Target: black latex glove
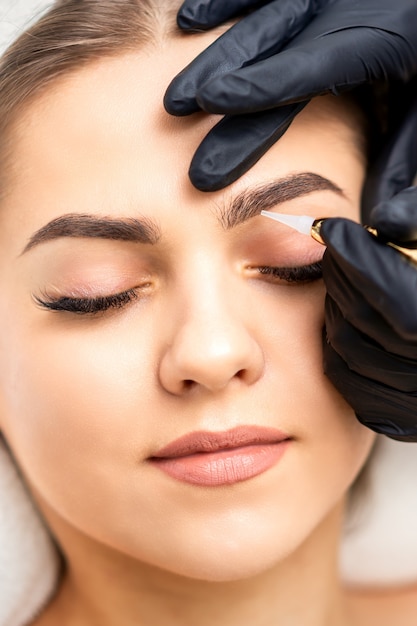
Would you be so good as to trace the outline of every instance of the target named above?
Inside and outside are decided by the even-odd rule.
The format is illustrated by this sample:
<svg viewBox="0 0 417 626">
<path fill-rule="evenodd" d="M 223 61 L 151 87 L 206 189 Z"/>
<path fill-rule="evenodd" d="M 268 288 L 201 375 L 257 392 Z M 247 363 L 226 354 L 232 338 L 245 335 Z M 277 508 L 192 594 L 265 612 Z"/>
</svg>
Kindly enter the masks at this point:
<svg viewBox="0 0 417 626">
<path fill-rule="evenodd" d="M 404 81 L 417 73 L 417 0 L 276 0 L 264 3 L 257 0 L 187 0 L 177 16 L 180 28 L 192 30 L 209 28 L 246 10 L 262 6 L 240 21 L 214 43 L 173 80 L 165 96 L 166 110 L 175 115 L 187 115 L 201 108 L 209 112 L 227 115 L 209 134 L 195 153 L 190 169 L 190 179 L 200 190 L 216 190 L 228 185 L 253 165 L 286 130 L 294 117 L 312 96 L 329 92 L 338 93 L 364 83 L 387 78 Z"/>
<path fill-rule="evenodd" d="M 327 290 L 326 303 L 324 349 L 325 373 L 354 409 L 361 422 L 376 431 L 397 439 L 417 442 L 417 266 L 382 241 L 392 241 L 404 246 L 417 246 L 417 187 L 408 188 L 391 198 L 392 194 L 411 182 L 417 169 L 417 100 L 385 153 L 375 167 L 374 176 L 369 179 L 365 200 L 366 222 L 378 230 L 381 240 L 376 239 L 361 226 L 346 219 L 329 219 L 323 225 L 321 233 L 327 245 L 323 261 L 323 274 Z M 372 211 L 368 210 L 373 199 L 390 198 L 380 202 Z"/>
</svg>

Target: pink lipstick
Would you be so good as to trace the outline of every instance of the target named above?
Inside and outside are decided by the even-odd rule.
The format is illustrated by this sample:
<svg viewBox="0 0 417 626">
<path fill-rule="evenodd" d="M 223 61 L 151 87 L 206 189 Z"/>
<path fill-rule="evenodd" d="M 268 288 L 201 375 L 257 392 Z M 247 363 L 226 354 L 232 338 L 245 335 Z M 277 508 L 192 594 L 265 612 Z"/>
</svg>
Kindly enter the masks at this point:
<svg viewBox="0 0 417 626">
<path fill-rule="evenodd" d="M 283 454 L 290 440 L 289 436 L 274 428 L 254 426 L 240 426 L 227 431 L 218 432 L 204 431 L 196 431 L 183 436 L 165 446 L 149 459 L 151 463 L 173 478 L 190 484 L 204 486 L 217 486 L 228 485 L 247 480 L 264 472 L 276 464 Z"/>
</svg>

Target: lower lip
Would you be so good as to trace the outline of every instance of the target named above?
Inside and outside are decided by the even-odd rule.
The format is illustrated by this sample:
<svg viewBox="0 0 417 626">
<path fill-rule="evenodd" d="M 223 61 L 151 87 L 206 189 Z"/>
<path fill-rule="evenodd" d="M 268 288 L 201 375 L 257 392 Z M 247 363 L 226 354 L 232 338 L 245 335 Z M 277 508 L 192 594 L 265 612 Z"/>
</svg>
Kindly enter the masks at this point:
<svg viewBox="0 0 417 626">
<path fill-rule="evenodd" d="M 278 443 L 252 445 L 206 453 L 199 453 L 182 457 L 168 458 L 153 458 L 151 462 L 169 476 L 182 482 L 202 486 L 210 487 L 230 485 L 250 479 L 266 471 L 275 465 L 281 458 L 290 440 L 285 440 Z"/>
</svg>

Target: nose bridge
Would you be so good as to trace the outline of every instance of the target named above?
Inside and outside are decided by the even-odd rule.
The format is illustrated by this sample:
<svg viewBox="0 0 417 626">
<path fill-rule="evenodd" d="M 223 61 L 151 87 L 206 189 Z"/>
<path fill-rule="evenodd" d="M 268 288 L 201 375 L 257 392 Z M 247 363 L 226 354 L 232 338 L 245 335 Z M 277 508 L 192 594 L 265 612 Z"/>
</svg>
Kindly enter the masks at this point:
<svg viewBox="0 0 417 626">
<path fill-rule="evenodd" d="M 262 369 L 262 351 L 246 322 L 247 314 L 245 290 L 231 278 L 221 265 L 216 267 L 213 260 L 212 267 L 197 268 L 198 263 L 193 267 L 194 280 L 183 284 L 183 292 L 180 298 L 181 306 L 172 341 L 163 361 L 161 369 L 161 379 L 170 391 L 178 392 L 192 383 L 212 390 L 223 388 L 236 377 L 248 383 L 257 379 Z"/>
<path fill-rule="evenodd" d="M 198 342 L 208 358 L 218 358 L 223 354 L 231 358 L 238 346 L 244 344 L 244 337 L 248 337 L 242 313 L 238 306 L 238 295 L 231 284 L 227 285 L 225 281 L 206 283 L 200 285 L 200 293 L 194 293 L 194 297 L 190 298 L 185 315 L 185 323 L 182 329 L 184 341 L 193 343 Z"/>
</svg>

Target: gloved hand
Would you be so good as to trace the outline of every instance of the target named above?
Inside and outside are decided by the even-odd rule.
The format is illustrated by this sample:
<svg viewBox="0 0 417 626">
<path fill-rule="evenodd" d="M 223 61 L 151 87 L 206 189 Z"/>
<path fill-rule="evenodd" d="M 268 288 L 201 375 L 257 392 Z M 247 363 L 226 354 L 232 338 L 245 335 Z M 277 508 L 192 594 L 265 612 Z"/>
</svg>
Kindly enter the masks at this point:
<svg viewBox="0 0 417 626">
<path fill-rule="evenodd" d="M 370 176 L 364 198 L 364 209 L 367 223 L 378 230 L 378 240 L 357 223 L 342 219 L 328 219 L 324 223 L 320 233 L 328 246 L 323 259 L 323 275 L 327 290 L 324 339 L 324 365 L 327 376 L 354 409 L 360 421 L 371 429 L 397 439 L 417 442 L 417 259 L 415 265 L 393 248 L 385 245 L 384 241 L 394 242 L 404 247 L 417 247 L 417 187 L 411 187 L 390 198 L 395 193 L 411 182 L 417 170 L 417 98 L 404 121 Z M 370 211 L 371 202 L 388 197 Z"/>
<path fill-rule="evenodd" d="M 190 167 L 190 179 L 200 190 L 216 190 L 228 185 L 253 165 L 286 130 L 294 117 L 312 96 L 330 92 L 339 93 L 364 83 L 387 78 L 405 81 L 417 73 L 417 0 L 292 0 L 271 0 L 245 17 L 215 42 L 173 80 L 167 91 L 164 102 L 168 112 L 175 115 L 186 115 L 201 109 L 227 115 L 208 135 L 197 150 Z M 186 0 L 178 14 L 178 23 L 181 28 L 190 30 L 210 28 L 244 11 L 259 6 L 259 0 Z"/>
</svg>

